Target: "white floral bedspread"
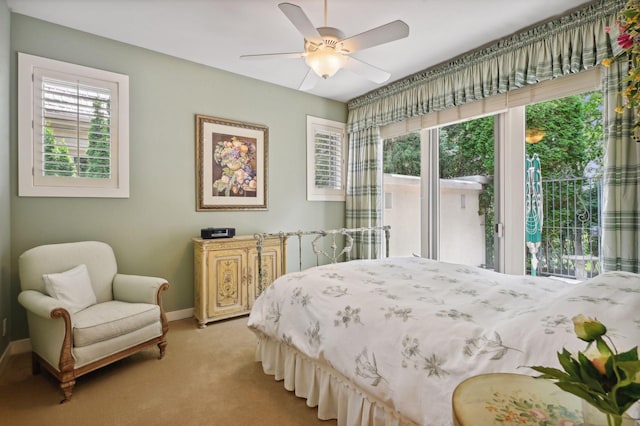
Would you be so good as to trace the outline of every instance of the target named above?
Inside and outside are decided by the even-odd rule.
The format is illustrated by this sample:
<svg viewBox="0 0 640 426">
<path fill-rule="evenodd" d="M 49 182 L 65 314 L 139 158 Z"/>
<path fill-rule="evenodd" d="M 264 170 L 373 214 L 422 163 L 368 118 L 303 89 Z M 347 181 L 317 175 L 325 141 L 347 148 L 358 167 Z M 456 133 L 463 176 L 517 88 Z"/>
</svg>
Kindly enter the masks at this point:
<svg viewBox="0 0 640 426">
<path fill-rule="evenodd" d="M 571 284 L 555 279 L 505 275 L 482 269 L 413 257 L 358 261 L 328 265 L 288 274 L 278 279 L 256 300 L 249 319 L 249 327 L 288 344 L 312 358 L 333 367 L 367 393 L 394 407 L 401 414 L 419 424 L 440 426 L 451 424 L 451 397 L 455 386 L 467 377 L 488 372 L 511 372 L 536 375 L 527 365 L 559 366 L 555 353 L 564 347 L 571 351 L 583 350 L 586 344 L 575 337 L 571 318 L 580 313 L 596 318 L 607 326 L 618 350 L 626 350 L 640 343 L 640 280 L 638 275 L 619 272 L 604 274 L 581 284 Z"/>
</svg>

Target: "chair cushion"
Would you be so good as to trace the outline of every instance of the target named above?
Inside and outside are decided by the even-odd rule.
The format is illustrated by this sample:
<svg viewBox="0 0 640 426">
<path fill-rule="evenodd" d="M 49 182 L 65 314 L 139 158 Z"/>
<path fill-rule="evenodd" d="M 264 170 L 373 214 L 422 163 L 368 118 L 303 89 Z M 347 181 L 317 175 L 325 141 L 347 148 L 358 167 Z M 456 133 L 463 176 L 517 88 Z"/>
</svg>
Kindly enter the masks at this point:
<svg viewBox="0 0 640 426">
<path fill-rule="evenodd" d="M 96 297 L 93 290 L 88 270 L 85 264 L 81 264 L 73 268 L 64 272 L 44 274 L 42 275 L 47 293 L 52 297 L 62 302 L 69 310 L 72 314 L 84 309 L 96 303 Z"/>
<path fill-rule="evenodd" d="M 93 305 L 72 315 L 74 343 L 74 347 L 81 347 L 108 340 L 118 336 L 127 334 L 156 322 L 160 322 L 160 309 L 158 305 L 142 303 L 130 303 L 118 301 L 109 301 Z"/>
</svg>

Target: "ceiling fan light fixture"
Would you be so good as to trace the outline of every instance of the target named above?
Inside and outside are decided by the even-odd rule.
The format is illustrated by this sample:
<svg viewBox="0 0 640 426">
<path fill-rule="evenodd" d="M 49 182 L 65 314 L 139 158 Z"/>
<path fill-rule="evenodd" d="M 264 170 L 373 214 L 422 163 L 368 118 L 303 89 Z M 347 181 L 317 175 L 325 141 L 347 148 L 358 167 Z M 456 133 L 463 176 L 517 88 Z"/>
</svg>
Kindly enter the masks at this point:
<svg viewBox="0 0 640 426">
<path fill-rule="evenodd" d="M 279 3 L 278 7 L 304 38 L 304 51 L 292 53 L 274 53 L 247 55 L 241 55 L 242 59 L 304 58 L 306 64 L 309 68 L 302 83 L 299 87 L 300 90 L 307 90 L 313 87 L 317 80 L 316 76 L 326 79 L 332 78 L 342 67 L 375 83 L 380 84 L 388 80 L 391 74 L 364 62 L 351 55 L 352 53 L 404 38 L 409 35 L 409 26 L 401 20 L 396 20 L 346 38 L 340 29 L 327 26 L 327 0 L 324 0 L 325 7 L 324 26 L 316 28 L 304 12 L 300 6 L 287 2 Z"/>
<path fill-rule="evenodd" d="M 330 78 L 334 75 L 344 66 L 345 60 L 345 56 L 337 51 L 336 51 L 334 47 L 325 45 L 319 47 L 317 50 L 308 52 L 305 57 L 306 64 L 319 76 L 324 79 Z"/>
</svg>

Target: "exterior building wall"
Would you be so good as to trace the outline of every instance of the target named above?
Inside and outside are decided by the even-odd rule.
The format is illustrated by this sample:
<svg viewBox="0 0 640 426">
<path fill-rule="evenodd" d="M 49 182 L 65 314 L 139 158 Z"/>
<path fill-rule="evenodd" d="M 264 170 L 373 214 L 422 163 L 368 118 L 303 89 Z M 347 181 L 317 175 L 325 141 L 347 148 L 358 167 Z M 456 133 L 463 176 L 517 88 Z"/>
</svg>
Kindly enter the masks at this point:
<svg viewBox="0 0 640 426">
<path fill-rule="evenodd" d="M 441 179 L 440 184 L 441 197 L 440 202 L 440 260 L 450 262 L 479 266 L 486 262 L 485 249 L 485 215 L 478 215 L 479 205 L 479 196 L 482 191 L 482 184 L 461 180 L 449 180 Z M 384 174 L 384 225 L 391 225 L 390 256 L 402 256 L 419 255 L 421 251 L 420 202 L 420 178 L 416 177 Z"/>
<path fill-rule="evenodd" d="M 478 214 L 479 206 L 479 196 L 482 191 L 482 185 L 478 183 L 458 180 L 441 180 L 440 185 L 441 196 L 440 201 L 441 212 L 440 217 L 440 260 L 449 262 L 458 263 L 474 266 L 480 266 L 486 263 L 485 248 L 485 216 Z"/>
</svg>

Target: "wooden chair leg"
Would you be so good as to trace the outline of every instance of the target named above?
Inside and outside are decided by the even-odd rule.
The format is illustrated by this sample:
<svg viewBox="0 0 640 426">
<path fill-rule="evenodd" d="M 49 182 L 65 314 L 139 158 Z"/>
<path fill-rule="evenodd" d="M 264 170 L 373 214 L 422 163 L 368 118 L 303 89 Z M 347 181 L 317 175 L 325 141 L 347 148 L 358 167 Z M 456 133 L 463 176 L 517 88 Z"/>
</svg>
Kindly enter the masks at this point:
<svg viewBox="0 0 640 426">
<path fill-rule="evenodd" d="M 60 387 L 64 395 L 64 399 L 60 402 L 61 404 L 67 402 L 71 399 L 73 388 L 76 382 L 75 380 L 70 380 L 72 381 L 62 382 L 60 383 Z"/>
<path fill-rule="evenodd" d="M 166 335 L 167 335 L 169 328 L 168 321 L 162 305 L 161 293 L 169 288 L 169 284 L 165 281 L 158 289 L 156 297 L 157 301 L 157 304 L 160 308 L 160 318 L 162 330 L 161 341 L 157 344 L 160 352 L 158 359 L 162 359 L 164 356 L 167 343 Z"/>
<path fill-rule="evenodd" d="M 162 359 L 164 357 L 167 344 L 167 340 L 165 338 L 158 343 L 158 347 L 160 352 L 159 357 L 158 359 Z"/>
</svg>

